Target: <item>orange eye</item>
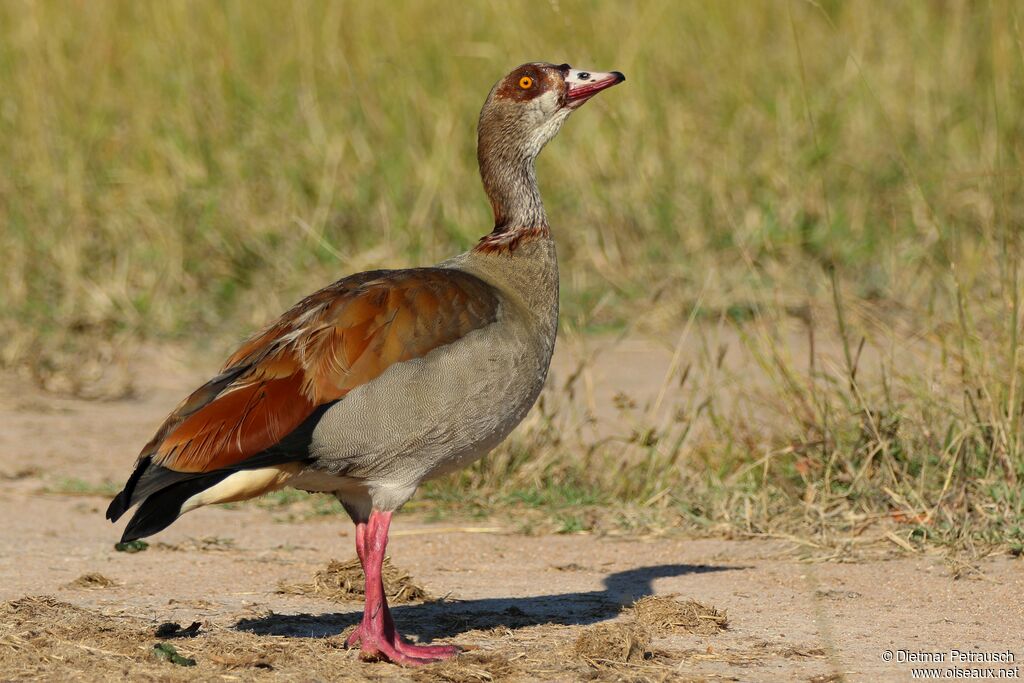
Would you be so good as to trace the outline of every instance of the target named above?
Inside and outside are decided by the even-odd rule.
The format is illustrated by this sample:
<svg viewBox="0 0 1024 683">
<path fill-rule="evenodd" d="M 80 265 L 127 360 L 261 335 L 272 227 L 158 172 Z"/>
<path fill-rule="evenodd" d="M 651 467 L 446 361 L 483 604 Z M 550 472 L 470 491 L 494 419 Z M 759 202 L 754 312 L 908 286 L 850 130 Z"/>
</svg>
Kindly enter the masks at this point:
<svg viewBox="0 0 1024 683">
<path fill-rule="evenodd" d="M 519 81 L 519 87 L 524 90 L 532 87 L 534 81 L 531 77 L 527 76 L 523 76 Z"/>
</svg>

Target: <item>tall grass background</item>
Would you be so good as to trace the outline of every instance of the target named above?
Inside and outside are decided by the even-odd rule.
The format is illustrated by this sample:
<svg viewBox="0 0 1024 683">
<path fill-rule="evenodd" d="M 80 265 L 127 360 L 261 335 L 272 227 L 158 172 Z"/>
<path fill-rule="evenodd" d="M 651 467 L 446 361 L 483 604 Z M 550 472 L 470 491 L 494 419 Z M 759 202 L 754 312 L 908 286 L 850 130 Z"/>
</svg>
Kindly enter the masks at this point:
<svg viewBox="0 0 1024 683">
<path fill-rule="evenodd" d="M 680 364 L 671 369 L 672 417 L 662 405 L 620 406 L 631 429 L 616 440 L 594 436 L 571 381 L 553 384 L 527 427 L 490 459 L 429 489 L 427 499 L 492 509 L 498 502 L 557 509 L 562 531 L 600 527 L 726 529 L 756 534 L 797 534 L 825 545 L 851 542 L 880 519 L 897 545 L 939 541 L 1020 549 L 1022 537 L 1020 234 L 1024 220 L 1024 42 L 1019 5 L 1013 1 L 919 3 L 815 2 L 393 2 L 13 2 L 0 3 L 0 355 L 5 365 L 29 368 L 45 384 L 82 390 L 90 368 L 103 367 L 137 344 L 239 338 L 312 289 L 358 269 L 429 264 L 468 247 L 491 226 L 475 167 L 475 120 L 492 82 L 522 61 L 545 60 L 626 72 L 628 82 L 587 105 L 539 159 L 539 176 L 562 258 L 564 334 L 624 333 L 709 345 L 706 328 L 727 326 L 762 381 L 743 392 L 741 367 L 728 394 L 717 393 L 716 373 L 726 372 L 710 345 L 697 374 Z M 795 349 L 786 329 L 808 342 Z"/>
</svg>

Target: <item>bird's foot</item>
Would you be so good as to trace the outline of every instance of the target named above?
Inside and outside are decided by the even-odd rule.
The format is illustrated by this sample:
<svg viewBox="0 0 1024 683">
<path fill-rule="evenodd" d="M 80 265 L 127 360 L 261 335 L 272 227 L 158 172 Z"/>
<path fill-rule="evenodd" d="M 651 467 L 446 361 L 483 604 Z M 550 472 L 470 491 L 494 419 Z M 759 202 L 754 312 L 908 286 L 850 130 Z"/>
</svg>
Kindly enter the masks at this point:
<svg viewBox="0 0 1024 683">
<path fill-rule="evenodd" d="M 451 658 L 460 652 L 459 647 L 448 645 L 416 645 L 406 640 L 393 630 L 388 634 L 386 628 L 376 632 L 361 625 L 346 639 L 346 648 L 360 647 L 361 657 L 368 659 L 384 659 L 403 666 L 419 666 Z"/>
</svg>

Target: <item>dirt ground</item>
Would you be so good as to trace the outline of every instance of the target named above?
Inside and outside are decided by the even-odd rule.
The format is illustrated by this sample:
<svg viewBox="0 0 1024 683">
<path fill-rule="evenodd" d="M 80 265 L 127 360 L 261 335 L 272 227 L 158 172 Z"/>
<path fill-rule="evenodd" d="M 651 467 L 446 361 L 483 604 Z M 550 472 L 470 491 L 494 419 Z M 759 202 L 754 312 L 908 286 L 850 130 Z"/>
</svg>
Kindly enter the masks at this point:
<svg viewBox="0 0 1024 683">
<path fill-rule="evenodd" d="M 391 559 L 434 597 L 394 609 L 399 627 L 417 640 L 453 642 L 468 648 L 457 660 L 411 672 L 385 663 L 361 662 L 355 652 L 344 650 L 340 635 L 359 620 L 361 604 L 279 591 L 281 585 L 307 582 L 332 559 L 347 560 L 354 555 L 348 519 L 329 515 L 296 521 L 254 506 L 206 509 L 185 516 L 138 554 L 113 550 L 120 531 L 102 517 L 107 501 L 100 491 L 67 482 L 120 483 L 129 473 L 134 454 L 180 397 L 215 368 L 212 363 L 164 359 L 156 371 L 138 379 L 133 398 L 108 401 L 84 401 L 41 393 L 33 384 L 11 374 L 0 378 L 0 665 L 0 679 L 132 680 L 418 680 L 422 681 L 573 680 L 910 681 L 914 664 L 899 661 L 900 651 L 944 654 L 940 668 L 991 667 L 995 676 L 1019 677 L 1024 650 L 1024 562 L 1010 557 L 990 558 L 957 580 L 940 555 L 911 554 L 847 563 L 806 561 L 793 544 L 780 540 L 690 540 L 682 538 L 602 538 L 591 535 L 523 536 L 511 532 L 513 521 L 498 517 L 465 523 L 430 524 L 412 514 L 398 515 L 390 545 Z M 639 342 L 604 355 L 590 379 L 600 387 L 619 371 L 623 382 L 657 387 L 671 351 Z M 661 607 L 689 599 L 726 613 L 725 630 L 645 617 L 629 605 L 649 595 L 668 597 Z M 972 665 L 949 661 L 951 650 L 1012 654 L 1015 661 Z M 194 638 L 157 637 L 154 630 L 164 622 L 202 625 Z M 157 643 L 171 644 L 184 659 L 155 655 Z M 562 344 L 560 367 L 572 367 Z"/>
</svg>

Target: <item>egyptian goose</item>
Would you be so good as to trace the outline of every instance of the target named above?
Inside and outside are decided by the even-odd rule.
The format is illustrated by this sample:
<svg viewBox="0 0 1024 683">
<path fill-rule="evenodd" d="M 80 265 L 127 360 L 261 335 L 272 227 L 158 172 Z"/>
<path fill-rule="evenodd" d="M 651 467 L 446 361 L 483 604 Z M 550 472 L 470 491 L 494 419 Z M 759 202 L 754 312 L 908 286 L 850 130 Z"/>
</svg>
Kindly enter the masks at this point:
<svg viewBox="0 0 1024 683">
<path fill-rule="evenodd" d="M 478 159 L 483 183 L 494 212 L 495 227 L 470 251 L 431 267 L 366 272 L 348 276 L 305 298 L 231 354 L 221 372 L 182 401 L 142 449 L 133 473 L 107 510 L 106 517 L 115 522 L 133 505 L 140 505 L 123 532 L 123 542 L 149 536 L 167 527 L 184 513 L 205 505 L 248 499 L 286 486 L 336 495 L 355 524 L 356 551 L 365 572 L 365 609 L 362 622 L 346 644 L 360 647 L 363 654 L 410 666 L 450 657 L 460 650 L 450 645 L 414 645 L 397 634 L 383 591 L 381 570 L 392 514 L 412 496 L 420 483 L 471 463 L 498 445 L 525 416 L 543 387 L 555 343 L 558 314 L 558 276 L 556 254 L 536 180 L 534 159 L 573 111 L 599 92 L 625 80 L 620 72 L 585 72 L 565 64 L 529 63 L 517 68 L 494 85 L 481 111 L 478 129 Z"/>
</svg>

